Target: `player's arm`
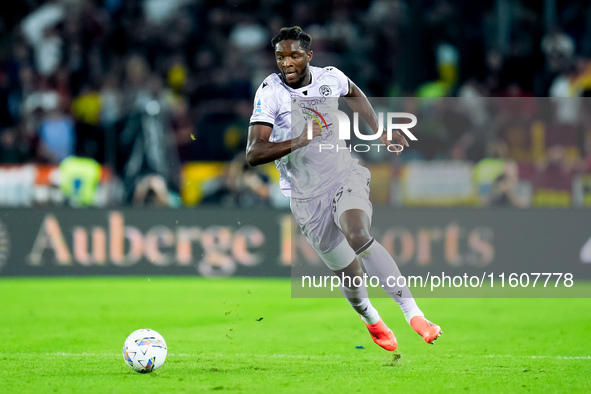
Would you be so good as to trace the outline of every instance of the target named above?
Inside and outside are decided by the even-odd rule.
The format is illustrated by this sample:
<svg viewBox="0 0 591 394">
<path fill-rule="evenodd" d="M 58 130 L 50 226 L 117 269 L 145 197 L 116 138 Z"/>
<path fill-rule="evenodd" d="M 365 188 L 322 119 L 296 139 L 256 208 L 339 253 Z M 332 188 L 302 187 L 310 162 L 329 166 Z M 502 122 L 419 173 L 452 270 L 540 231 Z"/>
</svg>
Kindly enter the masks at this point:
<svg viewBox="0 0 591 394">
<path fill-rule="evenodd" d="M 285 156 L 293 151 L 309 144 L 311 140 L 307 138 L 306 129 L 297 137 L 293 139 L 280 142 L 273 142 L 269 141 L 272 131 L 272 125 L 261 122 L 254 122 L 249 127 L 246 152 L 246 159 L 251 166 L 255 166 L 273 161 Z M 315 124 L 313 124 L 313 136 L 315 137 L 321 134 L 321 129 Z"/>
<path fill-rule="evenodd" d="M 358 113 L 361 118 L 367 123 L 374 132 L 378 133 L 379 123 L 378 118 L 371 104 L 363 92 L 354 82 L 349 79 L 349 91 L 345 98 L 349 106 L 353 111 Z M 392 134 L 392 140 L 396 143 L 408 147 L 409 145 L 406 139 L 398 130 L 394 130 Z M 387 146 L 394 145 L 389 140 L 388 142 L 386 133 L 384 131 L 379 139 Z M 351 100 L 347 100 L 347 98 L 352 98 Z"/>
</svg>

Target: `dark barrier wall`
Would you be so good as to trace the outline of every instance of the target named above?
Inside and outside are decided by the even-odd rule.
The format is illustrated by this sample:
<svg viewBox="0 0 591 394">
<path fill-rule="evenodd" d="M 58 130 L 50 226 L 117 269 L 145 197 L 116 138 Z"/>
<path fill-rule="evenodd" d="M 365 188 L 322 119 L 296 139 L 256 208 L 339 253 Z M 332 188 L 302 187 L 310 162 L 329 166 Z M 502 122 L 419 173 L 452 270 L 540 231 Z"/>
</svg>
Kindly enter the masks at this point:
<svg viewBox="0 0 591 394">
<path fill-rule="evenodd" d="M 25 209 L 21 210 L 0 210 L 0 276 L 75 275 L 131 275 L 290 276 L 292 263 L 304 275 L 327 271 L 294 225 L 289 212 L 197 209 L 191 210 L 46 210 Z M 393 254 L 405 275 L 444 272 L 451 274 L 481 274 L 485 271 L 499 273 L 570 272 L 578 279 L 591 279 L 591 212 L 584 210 L 419 209 L 413 210 L 375 209 L 373 223 L 374 236 Z"/>
</svg>

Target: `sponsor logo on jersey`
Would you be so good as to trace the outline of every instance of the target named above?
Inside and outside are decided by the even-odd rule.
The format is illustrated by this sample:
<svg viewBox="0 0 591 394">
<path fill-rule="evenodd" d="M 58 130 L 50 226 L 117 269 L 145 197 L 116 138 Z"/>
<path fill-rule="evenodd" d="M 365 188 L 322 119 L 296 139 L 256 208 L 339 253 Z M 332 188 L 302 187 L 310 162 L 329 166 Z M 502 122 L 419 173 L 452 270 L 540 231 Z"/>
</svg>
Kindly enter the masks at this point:
<svg viewBox="0 0 591 394">
<path fill-rule="evenodd" d="M 305 114 L 312 117 L 318 124 L 322 129 L 324 123 L 324 127 L 328 130 L 328 125 L 326 121 L 322 115 L 317 111 L 313 109 L 308 107 L 303 108 L 313 113 L 309 113 L 305 112 L 303 113 Z M 311 134 L 308 134 L 309 139 Z M 309 132 L 310 133 L 310 129 Z"/>
</svg>

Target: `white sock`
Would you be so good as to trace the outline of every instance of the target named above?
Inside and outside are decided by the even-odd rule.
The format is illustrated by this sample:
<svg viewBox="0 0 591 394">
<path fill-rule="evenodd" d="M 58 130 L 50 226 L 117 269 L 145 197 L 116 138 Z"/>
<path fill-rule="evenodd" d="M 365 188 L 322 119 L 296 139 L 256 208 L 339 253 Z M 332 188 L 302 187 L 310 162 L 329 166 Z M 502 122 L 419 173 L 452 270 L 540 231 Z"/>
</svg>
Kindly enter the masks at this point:
<svg viewBox="0 0 591 394">
<path fill-rule="evenodd" d="M 365 288 L 355 288 L 351 289 L 344 286 L 340 286 L 341 290 L 343 294 L 353 308 L 361 317 L 364 322 L 368 324 L 374 324 L 378 322 L 380 318 L 378 311 L 372 305 L 367 296 L 367 292 Z"/>
<path fill-rule="evenodd" d="M 408 324 L 409 323 L 410 324 L 411 319 L 416 316 L 424 316 L 423 312 L 417 307 L 403 313 Z"/>
<path fill-rule="evenodd" d="M 380 285 L 397 303 L 401 308 L 406 320 L 410 323 L 410 319 L 415 316 L 424 316 L 422 312 L 417 305 L 409 289 L 406 285 L 402 287 L 389 281 L 395 286 L 388 286 L 387 278 L 390 277 L 398 278 L 401 274 L 397 265 L 385 248 L 378 242 L 374 238 L 358 251 L 358 255 L 362 262 L 368 275 L 379 278 Z"/>
</svg>

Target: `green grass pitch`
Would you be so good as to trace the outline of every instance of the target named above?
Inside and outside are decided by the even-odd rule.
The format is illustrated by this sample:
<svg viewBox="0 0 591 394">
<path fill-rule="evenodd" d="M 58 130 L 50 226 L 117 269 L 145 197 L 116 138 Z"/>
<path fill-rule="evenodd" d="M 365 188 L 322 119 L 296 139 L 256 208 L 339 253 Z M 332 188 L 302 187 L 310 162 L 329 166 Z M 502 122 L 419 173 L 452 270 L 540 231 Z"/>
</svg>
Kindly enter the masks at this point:
<svg viewBox="0 0 591 394">
<path fill-rule="evenodd" d="M 443 334 L 433 346 L 426 344 L 406 323 L 397 305 L 389 299 L 375 299 L 374 304 L 397 336 L 399 348 L 395 354 L 383 350 L 373 343 L 363 324 L 344 299 L 292 299 L 288 279 L 252 279 L 240 278 L 217 280 L 172 277 L 130 278 L 0 278 L 0 392 L 5 393 L 118 393 L 141 392 L 159 393 L 196 392 L 293 393 L 490 392 L 591 392 L 590 299 L 420 299 L 419 304 L 429 319 L 443 326 Z M 138 374 L 124 364 L 120 350 L 127 335 L 138 328 L 151 328 L 160 332 L 168 342 L 168 358 L 160 369 L 150 374 Z"/>
</svg>

